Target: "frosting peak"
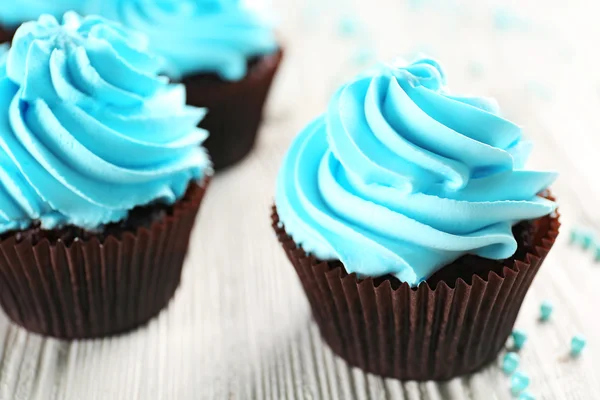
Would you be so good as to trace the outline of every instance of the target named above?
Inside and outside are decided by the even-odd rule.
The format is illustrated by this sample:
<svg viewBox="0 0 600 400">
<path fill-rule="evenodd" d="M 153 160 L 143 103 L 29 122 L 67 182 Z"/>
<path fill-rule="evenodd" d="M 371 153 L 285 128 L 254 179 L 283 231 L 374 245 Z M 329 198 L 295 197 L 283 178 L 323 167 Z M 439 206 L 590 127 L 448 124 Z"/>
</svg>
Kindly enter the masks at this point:
<svg viewBox="0 0 600 400">
<path fill-rule="evenodd" d="M 66 13 L 62 25 L 53 16 L 43 15 L 39 20 L 23 24 L 16 34 L 5 61 L 0 61 L 0 214 L 0 232 L 28 227 L 34 220 L 40 220 L 43 228 L 48 229 L 63 225 L 75 225 L 92 231 L 104 224 L 121 220 L 136 206 L 158 201 L 170 204 L 183 196 L 190 181 L 201 178 L 210 164 L 204 150 L 199 146 L 207 136 L 206 132 L 196 127 L 206 111 L 185 105 L 185 88 L 180 85 L 170 85 L 167 79 L 156 75 L 163 63 L 147 53 L 147 40 L 98 17 L 80 18 L 76 13 Z"/>
<path fill-rule="evenodd" d="M 149 37 L 152 50 L 167 60 L 167 74 L 175 78 L 198 73 L 215 73 L 225 80 L 240 80 L 246 75 L 248 59 L 277 51 L 277 45 L 271 26 L 250 10 L 239 0 L 96 0 L 93 12 L 120 22 L 126 26 L 145 33 Z"/>
<path fill-rule="evenodd" d="M 365 276 L 392 274 L 412 285 L 417 285 L 443 266 L 468 253 L 491 259 L 506 259 L 516 252 L 517 245 L 511 230 L 514 223 L 543 216 L 555 210 L 554 203 L 536 195 L 554 181 L 556 174 L 523 169 L 532 146 L 522 139 L 521 128 L 501 116 L 497 103 L 490 98 L 453 96 L 448 89 L 444 72 L 435 59 L 421 59 L 409 65 L 387 64 L 366 73 L 340 88 L 333 97 L 325 114 L 311 123 L 294 141 L 285 159 L 278 178 L 276 203 L 280 219 L 296 242 L 320 259 L 339 259 L 349 272 Z"/>
</svg>

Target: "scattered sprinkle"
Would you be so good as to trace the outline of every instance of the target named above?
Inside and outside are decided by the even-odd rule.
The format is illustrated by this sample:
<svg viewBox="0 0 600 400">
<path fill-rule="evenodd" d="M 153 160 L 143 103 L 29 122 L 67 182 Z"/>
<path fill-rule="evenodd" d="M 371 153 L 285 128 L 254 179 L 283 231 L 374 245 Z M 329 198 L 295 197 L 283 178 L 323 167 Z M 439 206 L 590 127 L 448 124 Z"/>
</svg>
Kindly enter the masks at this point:
<svg viewBox="0 0 600 400">
<path fill-rule="evenodd" d="M 518 371 L 512 376 L 510 382 L 510 386 L 512 394 L 516 396 L 523 392 L 530 384 L 530 379 L 524 372 Z"/>
<path fill-rule="evenodd" d="M 374 60 L 375 56 L 375 55 L 372 49 L 366 46 L 364 46 L 359 49 L 356 52 L 353 57 L 353 61 L 355 65 L 359 66 L 363 66 L 369 63 Z"/>
<path fill-rule="evenodd" d="M 551 302 L 546 300 L 547 301 L 542 302 L 541 306 L 540 307 L 540 320 L 543 321 L 548 321 L 550 318 L 552 314 L 553 310 L 553 306 Z"/>
<path fill-rule="evenodd" d="M 570 244 L 575 244 L 579 242 L 581 237 L 581 234 L 579 230 L 575 228 L 573 228 L 570 233 L 570 237 L 569 235 L 570 240 Z"/>
<path fill-rule="evenodd" d="M 507 6 L 499 6 L 494 10 L 493 15 L 493 19 L 494 25 L 496 29 L 505 31 L 512 30 L 527 30 L 528 26 L 528 21 L 522 17 L 518 15 L 512 10 Z"/>
<path fill-rule="evenodd" d="M 519 395 L 518 400 L 535 400 L 535 398 L 531 393 L 527 392 L 523 392 Z"/>
<path fill-rule="evenodd" d="M 582 236 L 581 239 L 581 244 L 582 248 L 586 250 L 590 248 L 595 241 L 595 237 L 594 233 L 588 230 L 589 231 L 584 231 Z"/>
<path fill-rule="evenodd" d="M 524 331 L 520 330 L 514 330 L 511 335 L 513 339 L 513 345 L 516 350 L 521 350 L 527 340 L 527 335 Z"/>
<path fill-rule="evenodd" d="M 600 261 L 600 244 L 596 244 L 595 246 L 594 253 L 594 258 L 596 262 Z"/>
<path fill-rule="evenodd" d="M 503 370 L 506 375 L 510 375 L 516 371 L 518 367 L 520 362 L 520 358 L 518 354 L 513 352 L 508 352 L 505 356 L 503 360 L 502 367 Z"/>
<path fill-rule="evenodd" d="M 526 82 L 525 87 L 526 91 L 540 99 L 547 100 L 552 98 L 552 90 L 547 86 L 539 82 L 535 81 Z"/>
<path fill-rule="evenodd" d="M 581 246 L 583 249 L 587 250 L 595 244 L 595 240 L 596 236 L 594 230 L 587 228 L 573 228 L 570 233 L 570 243 L 572 244 Z"/>
<path fill-rule="evenodd" d="M 339 23 L 338 30 L 341 36 L 346 37 L 354 36 L 358 30 L 358 24 L 356 20 L 352 17 L 346 16 L 341 19 Z"/>
<path fill-rule="evenodd" d="M 571 348 L 570 352 L 571 356 L 575 357 L 579 356 L 586 345 L 586 339 L 581 335 L 577 335 L 572 338 L 571 343 Z"/>
<path fill-rule="evenodd" d="M 484 68 L 482 64 L 476 61 L 471 61 L 468 66 L 468 71 L 471 76 L 475 78 L 479 78 L 483 76 L 484 74 Z"/>
</svg>

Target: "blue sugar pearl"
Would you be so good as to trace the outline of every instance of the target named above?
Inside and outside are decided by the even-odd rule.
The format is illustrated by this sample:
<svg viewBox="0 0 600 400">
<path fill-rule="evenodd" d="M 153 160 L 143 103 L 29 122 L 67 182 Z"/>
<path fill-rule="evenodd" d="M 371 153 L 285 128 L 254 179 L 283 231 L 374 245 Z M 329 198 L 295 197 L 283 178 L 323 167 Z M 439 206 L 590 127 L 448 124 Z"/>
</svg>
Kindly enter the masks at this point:
<svg viewBox="0 0 600 400">
<path fill-rule="evenodd" d="M 468 71 L 472 77 L 479 78 L 483 76 L 484 74 L 484 69 L 483 65 L 477 62 L 473 61 L 471 61 L 468 66 Z"/>
<path fill-rule="evenodd" d="M 590 248 L 595 241 L 594 234 L 591 232 L 588 231 L 584 232 L 581 238 L 581 244 L 582 248 L 586 250 Z"/>
<path fill-rule="evenodd" d="M 595 244 L 594 254 L 594 258 L 596 262 L 599 262 L 600 260 L 600 244 L 598 243 Z"/>
<path fill-rule="evenodd" d="M 512 394 L 516 396 L 522 392 L 528 387 L 530 383 L 530 378 L 524 373 L 519 371 L 515 372 L 510 381 L 510 386 Z"/>
<path fill-rule="evenodd" d="M 553 307 L 552 303 L 548 301 L 545 301 L 541 304 L 540 309 L 540 317 L 541 321 L 548 321 L 550 318 L 553 311 Z"/>
<path fill-rule="evenodd" d="M 515 330 L 512 332 L 512 336 L 514 344 L 514 348 L 517 350 L 521 350 L 527 340 L 527 335 L 524 331 L 520 330 Z"/>
<path fill-rule="evenodd" d="M 571 347 L 570 354 L 574 357 L 575 357 L 579 356 L 586 345 L 586 340 L 582 335 L 577 335 L 572 338 L 571 343 Z"/>
<path fill-rule="evenodd" d="M 525 84 L 525 88 L 527 92 L 541 99 L 548 99 L 552 97 L 552 91 L 546 86 L 539 82 L 534 81 L 530 81 Z"/>
<path fill-rule="evenodd" d="M 518 400 L 535 400 L 535 398 L 531 393 L 527 392 L 523 392 L 519 395 Z"/>
<path fill-rule="evenodd" d="M 367 64 L 376 57 L 373 51 L 368 47 L 364 46 L 358 49 L 358 50 L 353 57 L 353 61 L 355 65 L 362 66 L 366 65 Z"/>
<path fill-rule="evenodd" d="M 510 375 L 517 370 L 518 367 L 520 362 L 520 358 L 518 354 L 513 352 L 508 352 L 505 356 L 503 360 L 502 367 L 503 370 L 506 375 Z"/>
<path fill-rule="evenodd" d="M 579 230 L 574 228 L 574 229 L 571 230 L 569 238 L 571 244 L 573 244 L 578 243 L 581 239 L 581 234 Z"/>
<path fill-rule="evenodd" d="M 350 17 L 346 17 L 342 18 L 339 23 L 339 27 L 338 27 L 340 35 L 347 37 L 353 36 L 357 33 L 358 29 L 358 25 L 356 20 L 354 18 Z"/>
</svg>

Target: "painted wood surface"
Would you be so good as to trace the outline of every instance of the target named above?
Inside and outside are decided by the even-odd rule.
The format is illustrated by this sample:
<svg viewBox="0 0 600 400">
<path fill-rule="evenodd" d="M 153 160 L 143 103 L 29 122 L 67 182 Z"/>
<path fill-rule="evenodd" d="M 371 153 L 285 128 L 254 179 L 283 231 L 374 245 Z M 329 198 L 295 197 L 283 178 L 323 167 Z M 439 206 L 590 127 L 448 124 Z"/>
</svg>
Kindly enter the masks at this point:
<svg viewBox="0 0 600 400">
<path fill-rule="evenodd" d="M 10 324 L 4 316 L 0 321 L 0 399 L 35 400 L 152 399 L 174 400 L 201 399 L 329 400 L 338 399 L 376 400 L 511 399 L 508 381 L 496 364 L 480 373 L 441 384 L 406 382 L 379 378 L 348 367 L 322 343 L 298 281 L 272 233 L 269 222 L 276 173 L 284 153 L 295 133 L 322 111 L 335 87 L 375 60 L 424 51 L 440 59 L 446 65 L 451 89 L 497 97 L 507 116 L 521 124 L 536 146 L 531 165 L 561 171 L 561 177 L 553 189 L 559 198 L 563 220 L 562 236 L 536 279 L 516 325 L 529 333 L 529 340 L 522 352 L 522 369 L 532 377 L 531 392 L 539 399 L 600 399 L 600 325 L 598 316 L 600 268 L 592 254 L 569 245 L 567 236 L 572 227 L 586 226 L 600 230 L 600 181 L 598 175 L 600 151 L 600 71 L 598 67 L 599 7 L 596 1 L 384 0 L 279 0 L 274 5 L 287 55 L 269 104 L 260 140 L 253 154 L 239 166 L 214 178 L 197 223 L 182 286 L 167 310 L 147 326 L 125 336 L 103 340 L 67 343 L 32 335 Z M 575 361 L 567 356 L 571 336 L 582 332 L 590 341 L 582 357 Z M 541 325 L 537 320 L 540 303 L 546 299 L 554 302 L 555 312 L 550 322 Z"/>
</svg>

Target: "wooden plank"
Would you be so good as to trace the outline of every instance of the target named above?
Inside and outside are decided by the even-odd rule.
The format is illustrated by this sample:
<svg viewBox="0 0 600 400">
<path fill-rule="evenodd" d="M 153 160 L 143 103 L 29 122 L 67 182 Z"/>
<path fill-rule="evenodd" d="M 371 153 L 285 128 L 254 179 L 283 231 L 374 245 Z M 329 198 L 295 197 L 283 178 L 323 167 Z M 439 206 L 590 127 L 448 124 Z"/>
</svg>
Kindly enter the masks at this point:
<svg viewBox="0 0 600 400">
<path fill-rule="evenodd" d="M 277 170 L 291 139 L 309 120 L 323 111 L 334 88 L 362 68 L 356 58 L 367 48 L 382 57 L 428 48 L 447 63 L 451 86 L 497 96 L 507 115 L 523 124 L 536 145 L 533 165 L 559 170 L 563 175 L 555 187 L 564 217 L 564 232 L 527 298 L 517 325 L 529 331 L 530 340 L 523 352 L 523 368 L 533 377 L 531 390 L 540 399 L 600 399 L 598 372 L 600 326 L 593 307 L 600 302 L 600 293 L 596 288 L 600 270 L 589 255 L 566 244 L 568 230 L 583 223 L 600 228 L 600 213 L 596 212 L 600 191 L 596 176 L 600 138 L 600 72 L 595 61 L 597 44 L 588 39 L 599 37 L 594 2 L 578 1 L 465 1 L 448 8 L 433 0 L 401 2 L 397 0 L 317 2 L 284 0 L 275 4 L 282 16 L 281 33 L 286 45 L 286 60 L 273 93 L 262 135 L 254 153 L 238 167 L 215 178 L 198 221 L 182 285 L 170 307 L 147 326 L 123 337 L 94 341 L 66 343 L 29 334 L 0 318 L 0 399 L 50 399 L 156 399 L 171 400 L 200 399 L 331 400 L 338 399 L 379 400 L 510 399 L 507 379 L 495 365 L 480 373 L 441 384 L 406 382 L 380 378 L 349 367 L 323 344 L 298 281 L 271 232 L 269 216 Z M 494 25 L 498 6 L 510 7 L 529 28 L 497 29 Z M 580 360 L 566 357 L 571 336 L 582 331 L 591 342 Z M 541 325 L 536 320 L 539 304 L 548 298 L 557 306 L 551 322 Z M 339 35 L 338 22 L 349 14 L 357 19 L 357 35 Z"/>
</svg>

